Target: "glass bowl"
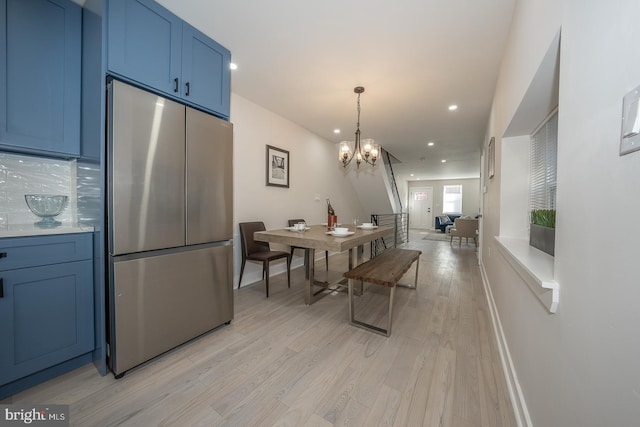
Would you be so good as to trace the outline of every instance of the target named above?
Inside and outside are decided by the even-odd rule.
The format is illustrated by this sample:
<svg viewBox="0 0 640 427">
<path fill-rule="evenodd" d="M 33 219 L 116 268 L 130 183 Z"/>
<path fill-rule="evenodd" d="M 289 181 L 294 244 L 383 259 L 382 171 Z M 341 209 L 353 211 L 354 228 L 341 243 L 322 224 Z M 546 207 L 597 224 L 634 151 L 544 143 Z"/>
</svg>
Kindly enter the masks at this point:
<svg viewBox="0 0 640 427">
<path fill-rule="evenodd" d="M 68 196 L 64 195 L 53 195 L 31 194 L 25 194 L 25 201 L 31 212 L 44 219 L 33 224 L 39 227 L 46 228 L 55 227 L 61 225 L 61 222 L 54 220 L 54 217 L 60 214 L 65 208 L 68 202 Z"/>
</svg>

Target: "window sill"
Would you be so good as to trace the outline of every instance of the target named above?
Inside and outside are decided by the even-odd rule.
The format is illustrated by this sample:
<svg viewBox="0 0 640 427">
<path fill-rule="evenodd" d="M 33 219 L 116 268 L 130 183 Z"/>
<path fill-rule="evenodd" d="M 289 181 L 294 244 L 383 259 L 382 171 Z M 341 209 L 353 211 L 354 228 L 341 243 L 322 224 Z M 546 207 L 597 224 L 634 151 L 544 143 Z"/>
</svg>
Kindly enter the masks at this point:
<svg viewBox="0 0 640 427">
<path fill-rule="evenodd" d="M 550 313 L 555 313 L 557 309 L 559 298 L 559 284 L 554 281 L 554 258 L 547 254 L 534 248 L 530 247 L 527 239 L 510 237 L 496 236 L 499 251 L 518 274 L 525 282 Z"/>
</svg>

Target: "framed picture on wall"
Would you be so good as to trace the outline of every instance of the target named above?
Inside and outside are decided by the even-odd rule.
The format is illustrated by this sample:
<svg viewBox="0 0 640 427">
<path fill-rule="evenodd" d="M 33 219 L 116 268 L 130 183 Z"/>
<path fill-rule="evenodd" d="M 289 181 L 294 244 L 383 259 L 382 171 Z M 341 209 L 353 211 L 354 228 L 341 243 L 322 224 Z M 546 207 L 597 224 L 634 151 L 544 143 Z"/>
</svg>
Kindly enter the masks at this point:
<svg viewBox="0 0 640 427">
<path fill-rule="evenodd" d="M 266 185 L 280 187 L 289 188 L 289 151 L 268 145 L 266 147 Z"/>
<path fill-rule="evenodd" d="M 495 139 L 496 138 L 492 137 L 489 143 L 488 148 L 488 177 L 492 179 L 495 173 Z"/>
</svg>

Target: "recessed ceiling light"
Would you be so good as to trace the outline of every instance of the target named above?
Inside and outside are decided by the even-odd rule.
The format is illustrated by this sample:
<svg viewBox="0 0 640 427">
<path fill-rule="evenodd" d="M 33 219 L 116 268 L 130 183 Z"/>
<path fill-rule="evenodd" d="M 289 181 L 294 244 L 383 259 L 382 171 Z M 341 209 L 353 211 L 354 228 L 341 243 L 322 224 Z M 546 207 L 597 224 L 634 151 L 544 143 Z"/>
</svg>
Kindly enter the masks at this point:
<svg viewBox="0 0 640 427">
<path fill-rule="evenodd" d="M 334 129 L 334 131 L 332 131 L 336 134 L 339 134 L 340 133 L 340 129 Z"/>
<path fill-rule="evenodd" d="M 412 177 L 415 175 L 413 173 L 409 175 Z"/>
<path fill-rule="evenodd" d="M 443 160 L 442 158 L 441 163 L 445 163 L 448 161 L 444 159 Z"/>
<path fill-rule="evenodd" d="M 435 143 L 431 141 L 426 144 L 429 146 L 434 146 L 435 144 Z"/>
<path fill-rule="evenodd" d="M 238 68 L 237 64 L 233 63 L 230 63 L 229 68 L 232 70 L 236 70 Z"/>
<path fill-rule="evenodd" d="M 458 106 L 454 104 L 452 105 L 451 105 L 447 108 L 451 111 L 457 110 Z"/>
<path fill-rule="evenodd" d="M 420 178 L 417 178 L 417 180 L 420 180 Z"/>
</svg>

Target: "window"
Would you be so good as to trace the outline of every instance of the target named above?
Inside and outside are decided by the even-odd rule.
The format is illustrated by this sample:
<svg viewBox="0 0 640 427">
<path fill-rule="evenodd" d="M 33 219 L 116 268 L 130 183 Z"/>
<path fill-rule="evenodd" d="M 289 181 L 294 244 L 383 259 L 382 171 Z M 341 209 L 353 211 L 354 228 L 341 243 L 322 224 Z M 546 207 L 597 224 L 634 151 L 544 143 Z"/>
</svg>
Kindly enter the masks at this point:
<svg viewBox="0 0 640 427">
<path fill-rule="evenodd" d="M 557 152 L 558 114 L 556 109 L 549 117 L 534 133 L 531 137 L 530 152 L 530 179 L 529 204 L 530 210 L 537 209 L 556 209 L 556 176 Z"/>
<path fill-rule="evenodd" d="M 462 213 L 462 185 L 444 185 L 443 196 L 443 213 Z"/>
</svg>

